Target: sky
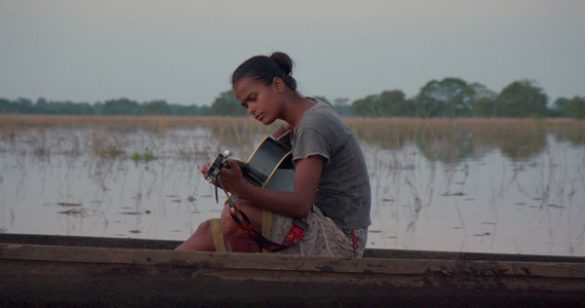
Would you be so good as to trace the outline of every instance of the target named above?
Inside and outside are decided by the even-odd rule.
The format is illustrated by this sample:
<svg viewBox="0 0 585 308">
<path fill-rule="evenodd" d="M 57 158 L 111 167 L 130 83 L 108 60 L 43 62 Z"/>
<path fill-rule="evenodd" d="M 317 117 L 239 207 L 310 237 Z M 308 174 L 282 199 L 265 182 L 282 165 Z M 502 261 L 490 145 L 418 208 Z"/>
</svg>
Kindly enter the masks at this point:
<svg viewBox="0 0 585 308">
<path fill-rule="evenodd" d="M 235 67 L 251 56 L 279 51 L 287 52 L 294 61 L 293 73 L 302 94 L 354 100 L 386 90 L 400 89 L 409 97 L 415 96 L 427 82 L 448 77 L 461 78 L 467 82 L 478 82 L 497 92 L 513 81 L 527 79 L 535 81 L 548 95 L 550 100 L 561 97 L 585 96 L 585 1 L 581 0 L 354 0 L 270 0 L 166 1 L 140 0 L 0 0 L 0 97 L 11 99 L 22 97 L 31 99 L 66 100 L 89 103 L 124 97 L 142 102 L 162 98 L 170 103 L 208 105 L 222 92 L 231 89 L 230 77 Z"/>
</svg>

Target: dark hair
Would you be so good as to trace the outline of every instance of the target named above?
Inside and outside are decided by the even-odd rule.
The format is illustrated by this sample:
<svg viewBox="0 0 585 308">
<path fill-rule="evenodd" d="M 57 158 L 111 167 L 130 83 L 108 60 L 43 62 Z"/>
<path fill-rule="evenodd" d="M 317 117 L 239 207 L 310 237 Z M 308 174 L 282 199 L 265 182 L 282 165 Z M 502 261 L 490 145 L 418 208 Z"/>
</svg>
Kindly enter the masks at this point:
<svg viewBox="0 0 585 308">
<path fill-rule="evenodd" d="M 282 52 L 274 52 L 269 57 L 261 55 L 255 56 L 245 61 L 236 68 L 232 75 L 232 86 L 234 86 L 238 81 L 244 77 L 250 77 L 256 80 L 262 81 L 266 85 L 272 84 L 274 78 L 278 77 L 283 80 L 287 87 L 296 92 L 296 80 L 291 76 L 293 63 L 291 58 L 286 54 Z"/>
</svg>

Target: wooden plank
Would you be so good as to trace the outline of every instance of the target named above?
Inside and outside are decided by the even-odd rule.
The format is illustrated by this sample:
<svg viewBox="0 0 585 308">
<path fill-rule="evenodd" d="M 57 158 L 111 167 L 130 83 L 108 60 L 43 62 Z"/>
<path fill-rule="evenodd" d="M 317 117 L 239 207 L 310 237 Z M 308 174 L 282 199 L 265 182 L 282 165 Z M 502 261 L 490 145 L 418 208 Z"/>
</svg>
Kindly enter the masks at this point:
<svg viewBox="0 0 585 308">
<path fill-rule="evenodd" d="M 138 265 L 168 265 L 180 267 L 198 267 L 230 269 L 294 271 L 315 272 L 355 273 L 405 275 L 437 274 L 446 276 L 455 275 L 464 275 L 469 277 L 508 276 L 531 277 L 570 278 L 585 279 L 585 263 L 504 261 L 499 262 L 478 260 L 473 261 L 463 260 L 411 259 L 346 258 L 305 257 L 265 254 L 221 253 L 199 252 L 182 252 L 166 250 L 128 249 L 118 248 L 78 247 L 12 244 L 0 244 L 0 259 L 9 260 L 48 261 L 78 263 L 108 263 Z"/>
<path fill-rule="evenodd" d="M 581 256 L 568 256 L 546 255 L 505 254 L 491 253 L 459 252 L 433 251 L 425 251 L 389 249 L 366 249 L 364 257 L 379 258 L 408 258 L 443 259 L 472 260 L 514 261 L 559 262 L 567 262 L 580 263 L 585 262 L 585 257 Z"/>
<path fill-rule="evenodd" d="M 583 301 L 583 288 L 576 289 L 574 280 L 560 279 L 523 279 L 519 278 L 503 279 L 497 276 L 471 277 L 464 275 L 437 275 L 430 273 L 419 275 L 383 275 L 368 273 L 352 274 L 323 271 L 310 274 L 304 271 L 264 269 L 260 270 L 214 268 L 199 264 L 201 266 L 179 266 L 168 264 L 160 265 L 74 263 L 34 261 L 14 261 L 9 264 L 0 258 L 0 265 L 3 270 L 0 274 L 0 303 L 39 303 L 119 305 L 130 304 L 146 305 L 209 303 L 213 304 L 244 303 L 265 304 L 284 303 L 292 305 L 338 304 L 382 305 L 440 304 L 449 306 L 467 304 L 542 304 L 555 303 L 572 304 Z"/>
<path fill-rule="evenodd" d="M 187 253 L 168 250 L 115 248 L 48 245 L 31 245 L 19 243 L 0 244 L 0 304 L 7 305 L 21 304 L 94 305 L 124 305 L 215 304 L 244 303 L 270 305 L 276 301 L 290 305 L 342 304 L 371 305 L 498 305 L 504 301 L 508 305 L 560 304 L 571 305 L 585 302 L 585 268 L 583 262 L 557 262 L 395 258 L 321 258 L 258 254 Z"/>
<path fill-rule="evenodd" d="M 15 234 L 0 234 L 0 243 L 14 243 L 44 245 L 75 246 L 92 247 L 117 248 L 163 249 L 173 249 L 179 245 L 182 241 L 164 240 L 138 239 L 71 236 L 47 235 Z M 585 263 L 585 257 L 563 256 L 539 255 L 504 254 L 486 253 L 456 252 L 432 251 L 421 251 L 389 249 L 366 249 L 364 257 L 369 258 L 382 258 L 433 259 L 468 260 L 515 261 L 565 262 L 574 263 Z"/>
<path fill-rule="evenodd" d="M 93 247 L 131 248 L 156 249 L 173 249 L 179 245 L 182 241 L 162 240 L 141 239 L 121 238 L 87 237 L 81 236 L 38 235 L 36 234 L 14 234 L 4 233 L 0 235 L 0 243 L 18 243 L 25 244 L 48 245 L 76 246 Z"/>
</svg>

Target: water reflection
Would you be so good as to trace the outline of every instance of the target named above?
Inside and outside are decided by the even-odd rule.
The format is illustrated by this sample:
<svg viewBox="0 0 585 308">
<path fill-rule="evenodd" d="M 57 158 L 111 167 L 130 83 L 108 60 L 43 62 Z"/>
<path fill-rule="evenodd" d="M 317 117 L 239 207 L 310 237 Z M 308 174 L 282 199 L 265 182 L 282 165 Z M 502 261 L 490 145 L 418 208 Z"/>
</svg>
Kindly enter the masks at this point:
<svg viewBox="0 0 585 308">
<path fill-rule="evenodd" d="M 525 160 L 542 153 L 546 148 L 546 136 L 551 133 L 560 141 L 566 141 L 576 146 L 585 145 L 585 123 L 568 120 L 556 120 L 549 123 L 544 120 L 523 120 L 501 119 L 488 120 L 476 119 L 431 119 L 427 120 L 399 118 L 395 119 L 353 119 L 350 124 L 361 140 L 369 144 L 374 144 L 384 149 L 400 150 L 409 144 L 415 144 L 428 160 L 446 163 L 456 163 L 469 158 L 481 159 L 485 154 L 498 149 L 508 158 L 512 160 Z"/>
<path fill-rule="evenodd" d="M 585 123 L 572 121 L 517 120 L 489 120 L 347 119 L 362 143 L 371 178 L 373 201 L 369 247 L 492 252 L 585 255 Z M 171 119 L 167 118 L 107 119 L 39 118 L 26 121 L 22 119 L 0 122 L 0 232 L 182 239 L 192 233 L 202 220 L 218 216 L 222 206 L 215 204 L 212 188 L 199 176 L 199 165 L 210 160 L 214 154 L 227 148 L 237 157 L 246 158 L 257 142 L 270 130 L 248 119 Z"/>
</svg>

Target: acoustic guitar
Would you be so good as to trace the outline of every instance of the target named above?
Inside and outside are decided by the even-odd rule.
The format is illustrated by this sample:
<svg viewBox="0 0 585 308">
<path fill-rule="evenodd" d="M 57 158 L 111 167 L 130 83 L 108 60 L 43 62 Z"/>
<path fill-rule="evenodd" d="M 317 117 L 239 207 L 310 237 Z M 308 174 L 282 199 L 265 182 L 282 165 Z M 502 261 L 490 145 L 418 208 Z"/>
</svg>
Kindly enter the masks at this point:
<svg viewBox="0 0 585 308">
<path fill-rule="evenodd" d="M 245 179 L 253 185 L 269 189 L 283 191 L 294 191 L 294 166 L 293 166 L 289 132 L 277 138 L 270 136 L 263 139 L 256 147 L 246 162 L 237 161 Z M 230 207 L 230 214 L 241 230 L 247 234 L 265 251 L 278 251 L 300 242 L 309 226 L 306 222 L 298 218 L 294 218 L 290 231 L 283 243 L 276 243 L 266 238 L 271 233 L 272 214 L 266 211 L 262 211 L 262 228 L 261 232 L 254 230 L 248 217 L 241 210 L 237 208 L 229 194 L 226 202 Z M 219 154 L 210 167 L 206 177 L 211 181 L 217 181 L 219 177 L 219 169 L 230 166 L 227 162 L 229 155 Z M 217 185 L 216 187 L 216 200 L 217 198 Z"/>
<path fill-rule="evenodd" d="M 265 137 L 256 147 L 250 156 L 247 161 L 237 161 L 245 179 L 250 183 L 256 186 L 274 190 L 287 191 L 294 191 L 294 169 L 290 144 L 290 133 L 287 133 L 277 138 L 270 136 Z M 227 161 L 229 154 L 219 154 L 211 165 L 207 173 L 207 177 L 210 182 L 217 181 L 217 177 L 221 168 L 228 166 Z"/>
</svg>

